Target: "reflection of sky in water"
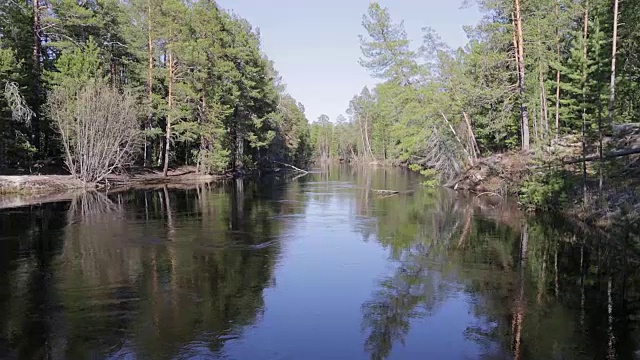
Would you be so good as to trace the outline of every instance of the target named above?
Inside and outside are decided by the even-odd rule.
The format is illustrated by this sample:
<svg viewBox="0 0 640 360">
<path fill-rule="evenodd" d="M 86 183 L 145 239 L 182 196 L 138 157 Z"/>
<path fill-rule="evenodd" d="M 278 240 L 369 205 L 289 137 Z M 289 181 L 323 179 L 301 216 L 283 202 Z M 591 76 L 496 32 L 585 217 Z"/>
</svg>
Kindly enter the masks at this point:
<svg viewBox="0 0 640 360">
<path fill-rule="evenodd" d="M 389 261 L 389 251 L 372 239 L 364 242 L 358 228 L 375 224 L 375 219 L 354 214 L 356 195 L 353 184 L 341 182 L 314 182 L 305 186 L 307 203 L 303 216 L 298 217 L 290 233 L 275 275 L 277 286 L 265 291 L 265 312 L 260 322 L 246 330 L 240 339 L 227 342 L 223 352 L 234 359 L 254 359 L 266 357 L 276 359 L 367 359 L 370 355 L 362 351 L 367 334 L 362 327 L 362 306 L 371 299 L 381 279 L 393 273 L 399 263 Z M 465 330 L 475 320 L 469 309 L 468 296 L 457 292 L 440 299 L 441 303 L 432 312 L 411 320 L 411 330 L 405 340 L 406 346 L 395 344 L 391 358 L 412 359 L 427 355 L 434 359 L 474 358 L 478 353 L 478 344 L 465 338 Z"/>
<path fill-rule="evenodd" d="M 433 359 L 476 359 L 480 351 L 478 344 L 465 338 L 466 328 L 477 321 L 470 312 L 469 305 L 470 300 L 465 294 L 457 293 L 453 296 L 449 297 L 436 308 L 429 316 L 416 319 L 412 322 L 411 330 L 406 338 L 406 346 L 396 346 L 393 350 L 393 358 L 413 359 L 425 355 L 428 348 L 428 356 Z"/>
</svg>

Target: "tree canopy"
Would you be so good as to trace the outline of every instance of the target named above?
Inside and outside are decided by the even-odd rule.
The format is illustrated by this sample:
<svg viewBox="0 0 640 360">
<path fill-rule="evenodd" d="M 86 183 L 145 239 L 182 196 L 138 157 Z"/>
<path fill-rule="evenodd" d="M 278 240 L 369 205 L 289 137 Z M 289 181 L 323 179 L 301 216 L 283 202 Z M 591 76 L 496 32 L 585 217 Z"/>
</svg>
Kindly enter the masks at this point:
<svg viewBox="0 0 640 360">
<path fill-rule="evenodd" d="M 220 8 L 213 0 L 135 0 L 126 2 L 107 0 L 77 2 L 64 0 L 32 0 L 25 2 L 3 2 L 0 6 L 0 85 L 15 84 L 21 97 L 34 114 L 29 123 L 12 116 L 16 103 L 0 100 L 0 168 L 25 168 L 39 161 L 50 160 L 62 164 L 62 146 L 55 123 L 48 114 L 47 98 L 56 88 L 73 84 L 80 88 L 91 79 L 101 79 L 120 92 L 130 92 L 136 99 L 138 122 L 144 139 L 135 162 L 141 165 L 167 167 L 193 165 L 203 172 L 248 171 L 271 165 L 273 161 L 302 164 L 310 157 L 309 129 L 302 105 L 287 93 L 273 64 L 261 50 L 259 33 L 249 22 Z"/>
</svg>

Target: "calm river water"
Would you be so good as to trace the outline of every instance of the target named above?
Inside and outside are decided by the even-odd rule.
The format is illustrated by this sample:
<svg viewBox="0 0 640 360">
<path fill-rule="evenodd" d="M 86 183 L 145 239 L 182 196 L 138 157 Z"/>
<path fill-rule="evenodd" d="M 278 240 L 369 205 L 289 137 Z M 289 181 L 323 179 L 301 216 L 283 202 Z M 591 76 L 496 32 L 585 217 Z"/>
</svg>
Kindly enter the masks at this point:
<svg viewBox="0 0 640 360">
<path fill-rule="evenodd" d="M 260 182 L 242 182 L 182 189 L 160 188 L 104 195 L 85 195 L 72 201 L 0 211 L 0 359 L 491 359 L 634 359 L 639 355 L 640 285 L 640 251 L 623 238 L 606 241 L 594 234 L 588 235 L 556 219 L 522 219 L 514 209 L 488 206 L 445 191 L 424 188 L 417 176 L 395 169 L 360 169 L 338 166 L 319 170 L 302 177 L 272 177 Z M 371 189 L 416 190 L 387 198 L 372 194 Z"/>
</svg>

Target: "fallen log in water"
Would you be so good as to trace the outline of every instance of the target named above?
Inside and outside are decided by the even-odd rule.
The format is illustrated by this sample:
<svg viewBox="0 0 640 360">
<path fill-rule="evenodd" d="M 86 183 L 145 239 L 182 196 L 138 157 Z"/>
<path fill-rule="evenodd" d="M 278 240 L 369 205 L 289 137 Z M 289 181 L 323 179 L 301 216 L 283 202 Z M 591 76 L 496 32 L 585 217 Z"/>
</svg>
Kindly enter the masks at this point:
<svg viewBox="0 0 640 360">
<path fill-rule="evenodd" d="M 272 162 L 287 167 L 288 167 L 293 169 L 304 174 L 308 174 L 308 171 L 298 168 L 292 165 L 280 162 L 274 161 Z"/>
<path fill-rule="evenodd" d="M 406 195 L 411 194 L 415 192 L 415 190 L 410 190 L 400 191 L 396 190 L 380 189 L 371 189 L 370 191 L 374 192 L 377 195 L 383 197 L 391 196 L 396 195 Z"/>
<path fill-rule="evenodd" d="M 393 190 L 379 189 L 371 189 L 371 191 L 372 191 L 378 195 L 385 196 L 391 195 L 395 195 L 400 194 L 400 191 Z"/>
</svg>

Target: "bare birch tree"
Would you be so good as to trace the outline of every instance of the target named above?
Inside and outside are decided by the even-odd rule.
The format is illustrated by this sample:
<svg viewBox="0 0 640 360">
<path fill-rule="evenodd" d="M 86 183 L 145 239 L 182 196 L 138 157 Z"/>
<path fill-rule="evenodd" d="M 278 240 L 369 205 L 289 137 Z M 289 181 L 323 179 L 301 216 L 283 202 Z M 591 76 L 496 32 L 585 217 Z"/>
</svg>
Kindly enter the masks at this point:
<svg viewBox="0 0 640 360">
<path fill-rule="evenodd" d="M 135 97 L 127 92 L 121 94 L 100 80 L 88 82 L 77 94 L 71 93 L 67 88 L 60 87 L 53 91 L 49 97 L 48 104 L 48 111 L 61 137 L 65 153 L 65 163 L 72 175 L 86 183 L 93 183 L 102 181 L 115 170 L 129 164 L 133 159 L 141 135 L 138 123 Z"/>
</svg>

